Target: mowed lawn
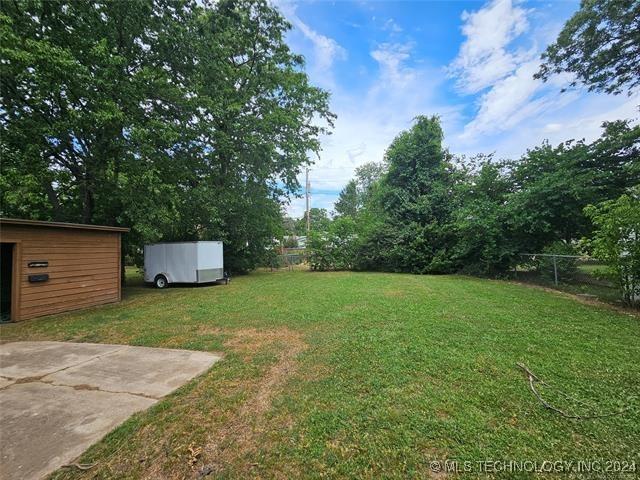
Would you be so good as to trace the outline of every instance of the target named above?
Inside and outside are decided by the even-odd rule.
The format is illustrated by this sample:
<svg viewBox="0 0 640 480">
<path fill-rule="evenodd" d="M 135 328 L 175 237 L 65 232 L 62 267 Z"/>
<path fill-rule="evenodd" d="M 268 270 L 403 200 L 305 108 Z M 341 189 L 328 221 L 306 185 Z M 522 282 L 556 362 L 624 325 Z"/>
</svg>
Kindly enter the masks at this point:
<svg viewBox="0 0 640 480">
<path fill-rule="evenodd" d="M 126 344 L 224 352 L 224 360 L 150 409 L 135 416 L 85 453 L 81 461 L 97 465 L 87 472 L 71 469 L 58 471 L 53 478 L 429 478 L 431 460 L 550 461 L 606 460 L 640 463 L 640 318 L 605 307 L 588 305 L 568 297 L 517 284 L 455 276 L 418 276 L 397 274 L 288 272 L 284 273 L 257 273 L 235 278 L 229 286 L 171 288 L 162 292 L 143 286 L 135 273 L 123 303 L 1 327 L 2 342 L 35 339 Z M 515 363 L 522 362 L 556 389 L 539 387 L 544 397 L 564 410 L 579 413 L 611 412 L 630 407 L 624 414 L 592 420 L 567 419 L 543 407 L 529 389 L 527 378 Z M 486 475 L 513 479 L 513 475 L 505 472 Z"/>
</svg>

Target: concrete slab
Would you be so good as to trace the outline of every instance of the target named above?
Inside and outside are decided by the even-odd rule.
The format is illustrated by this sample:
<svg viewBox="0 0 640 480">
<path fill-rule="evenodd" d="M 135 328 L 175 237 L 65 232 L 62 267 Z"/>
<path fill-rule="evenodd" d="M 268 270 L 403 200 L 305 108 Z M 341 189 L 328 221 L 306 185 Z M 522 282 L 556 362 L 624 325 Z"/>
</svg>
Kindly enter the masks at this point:
<svg viewBox="0 0 640 480">
<path fill-rule="evenodd" d="M 46 376 L 42 379 L 55 385 L 93 385 L 104 391 L 125 392 L 159 398 L 175 390 L 191 378 L 208 369 L 212 363 L 210 353 L 203 352 L 137 347 L 125 347 L 106 356 L 101 356 L 76 366 Z"/>
<path fill-rule="evenodd" d="M 203 372 L 220 359 L 219 355 L 201 352 L 115 345 L 64 343 L 60 342 L 17 342 L 0 345 L 0 428 L 2 439 L 0 446 L 0 478 L 9 480 L 42 478 L 61 466 L 70 463 L 91 445 L 134 413 L 148 407 L 195 376 Z"/>
<path fill-rule="evenodd" d="M 17 379 L 42 376 L 83 362 L 104 354 L 110 353 L 124 347 L 120 345 L 106 345 L 56 342 L 45 341 L 41 342 L 28 342 L 14 342 L 5 344 L 0 347 L 0 377 Z"/>
<path fill-rule="evenodd" d="M 53 386 L 38 382 L 15 385 L 0 392 L 2 438 L 0 479 L 39 479 L 79 456 L 90 445 L 96 442 L 135 412 L 146 409 L 157 400 L 134 395 L 109 393 L 95 390 L 79 391 L 71 387 Z"/>
</svg>

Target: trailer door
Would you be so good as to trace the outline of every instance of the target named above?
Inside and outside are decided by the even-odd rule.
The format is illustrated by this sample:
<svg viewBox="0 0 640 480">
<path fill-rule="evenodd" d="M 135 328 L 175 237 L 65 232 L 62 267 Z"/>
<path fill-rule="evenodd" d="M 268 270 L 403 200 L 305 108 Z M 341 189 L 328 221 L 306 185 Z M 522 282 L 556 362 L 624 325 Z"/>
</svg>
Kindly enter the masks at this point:
<svg viewBox="0 0 640 480">
<path fill-rule="evenodd" d="M 203 241 L 198 243 L 198 265 L 197 274 L 199 283 L 204 282 L 211 282 L 224 278 L 223 253 L 223 244 L 219 241 Z"/>
<path fill-rule="evenodd" d="M 167 272 L 170 277 L 169 282 L 186 283 L 195 283 L 197 280 L 196 269 L 197 261 L 196 242 L 190 242 L 188 243 L 171 243 L 165 244 L 166 252 L 166 256 Z"/>
</svg>

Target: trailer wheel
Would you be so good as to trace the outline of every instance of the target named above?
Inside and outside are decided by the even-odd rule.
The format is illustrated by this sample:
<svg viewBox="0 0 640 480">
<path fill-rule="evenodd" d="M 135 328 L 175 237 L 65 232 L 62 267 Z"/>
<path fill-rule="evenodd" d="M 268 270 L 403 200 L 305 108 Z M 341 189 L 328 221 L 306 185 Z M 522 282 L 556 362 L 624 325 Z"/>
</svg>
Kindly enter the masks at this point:
<svg viewBox="0 0 640 480">
<path fill-rule="evenodd" d="M 161 289 L 166 288 L 168 284 L 167 278 L 163 275 L 157 275 L 154 280 L 154 284 L 156 288 Z"/>
</svg>

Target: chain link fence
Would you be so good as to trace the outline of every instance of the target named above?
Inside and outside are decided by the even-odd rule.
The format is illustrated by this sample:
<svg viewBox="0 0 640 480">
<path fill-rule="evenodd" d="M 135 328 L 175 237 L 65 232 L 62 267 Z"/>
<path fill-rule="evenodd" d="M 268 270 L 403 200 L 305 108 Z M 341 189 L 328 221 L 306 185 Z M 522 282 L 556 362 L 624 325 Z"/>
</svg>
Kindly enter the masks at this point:
<svg viewBox="0 0 640 480">
<path fill-rule="evenodd" d="M 520 281 L 533 283 L 580 295 L 587 298 L 594 298 L 613 303 L 621 303 L 621 295 L 616 285 L 606 277 L 606 264 L 598 259 L 584 256 L 536 253 L 522 253 L 514 272 L 515 278 Z"/>
<path fill-rule="evenodd" d="M 290 271 L 303 269 L 307 268 L 307 253 L 306 249 L 298 248 L 280 248 L 278 252 L 265 267 L 266 270 L 271 272 L 280 271 Z"/>
<path fill-rule="evenodd" d="M 615 304 L 621 304 L 621 293 L 613 282 L 606 276 L 607 266 L 603 261 L 590 257 L 574 255 L 539 253 L 521 253 L 519 257 L 519 261 L 513 271 L 513 275 L 517 281 L 545 286 L 570 293 Z M 308 250 L 301 248 L 279 248 L 276 255 L 272 259 L 263 269 L 269 272 L 304 270 L 309 269 L 308 258 Z"/>
</svg>

